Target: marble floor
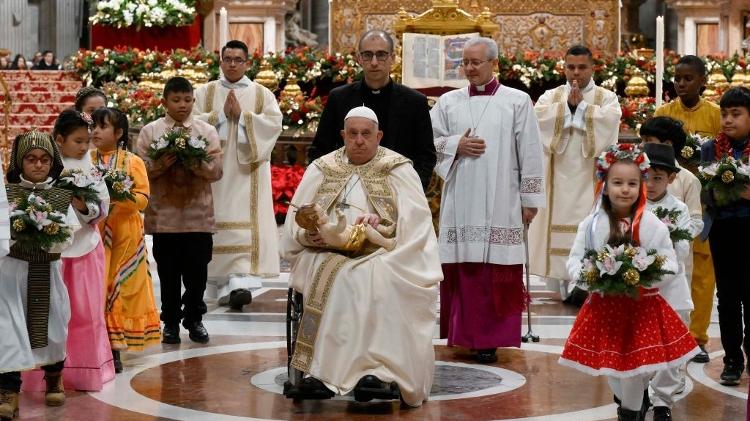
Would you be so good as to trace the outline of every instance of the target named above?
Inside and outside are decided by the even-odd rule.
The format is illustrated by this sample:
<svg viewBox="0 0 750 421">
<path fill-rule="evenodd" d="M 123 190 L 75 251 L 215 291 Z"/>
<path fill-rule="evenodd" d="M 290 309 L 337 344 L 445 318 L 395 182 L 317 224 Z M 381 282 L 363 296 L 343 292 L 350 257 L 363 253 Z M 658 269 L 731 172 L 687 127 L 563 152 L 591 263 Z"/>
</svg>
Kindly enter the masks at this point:
<svg viewBox="0 0 750 421">
<path fill-rule="evenodd" d="M 397 403 L 382 401 L 363 404 L 346 397 L 325 401 L 307 401 L 296 403 L 285 399 L 281 393 L 286 361 L 285 337 L 286 275 L 265 281 L 261 288 L 255 291 L 253 303 L 240 312 L 217 306 L 214 299 L 209 301 L 209 311 L 204 320 L 211 337 L 210 344 L 193 344 L 183 330 L 181 345 L 158 345 L 140 353 L 123 353 L 125 371 L 98 393 L 67 392 L 68 402 L 61 408 L 45 408 L 43 393 L 22 393 L 20 420 L 121 421 L 172 420 L 393 420 L 479 420 L 574 421 L 615 420 L 615 407 L 606 380 L 587 376 L 558 364 L 557 360 L 578 309 L 562 304 L 553 288 L 537 279 L 532 280 L 532 324 L 534 332 L 541 336 L 541 342 L 525 344 L 519 349 L 500 349 L 498 363 L 487 365 L 474 364 L 466 350 L 448 348 L 442 340 L 434 339 L 437 363 L 435 384 L 430 401 L 416 409 L 402 409 Z M 688 367 L 688 385 L 674 409 L 674 420 L 741 421 L 746 417 L 748 378 L 746 373 L 740 386 L 732 388 L 718 385 L 722 354 L 715 314 L 710 331 L 711 363 L 704 365 L 691 363 Z"/>
</svg>

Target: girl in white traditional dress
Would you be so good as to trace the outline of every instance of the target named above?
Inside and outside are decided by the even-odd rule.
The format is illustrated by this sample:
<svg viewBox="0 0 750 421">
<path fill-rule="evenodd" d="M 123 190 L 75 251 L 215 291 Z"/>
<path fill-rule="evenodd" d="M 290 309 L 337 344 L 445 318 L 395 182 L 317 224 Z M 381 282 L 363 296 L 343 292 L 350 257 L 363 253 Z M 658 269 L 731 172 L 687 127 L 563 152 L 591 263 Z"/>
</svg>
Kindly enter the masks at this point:
<svg viewBox="0 0 750 421">
<path fill-rule="evenodd" d="M 64 384 L 66 388 L 84 391 L 98 391 L 115 376 L 114 366 L 104 316 L 104 295 L 105 261 L 103 244 L 97 226 L 98 222 L 106 217 L 109 206 L 109 196 L 106 185 L 101 178 L 92 173 L 94 169 L 89 152 L 90 138 L 90 128 L 93 122 L 89 116 L 69 108 L 61 113 L 55 123 L 53 136 L 60 150 L 65 168 L 64 175 L 69 171 L 81 171 L 78 183 L 82 185 L 92 182 L 91 186 L 97 193 L 84 200 L 74 197 L 76 213 L 82 228 L 75 234 L 73 243 L 62 255 L 63 276 L 70 300 L 71 316 L 67 345 L 68 356 L 65 362 L 65 375 Z M 23 391 L 44 391 L 41 369 L 22 374 Z"/>
<path fill-rule="evenodd" d="M 667 275 L 647 288 L 639 287 L 637 297 L 592 292 L 580 310 L 560 358 L 560 363 L 594 376 L 606 375 L 618 403 L 618 420 L 643 421 L 648 407 L 646 388 L 655 372 L 680 365 L 699 352 L 696 343 L 677 314 L 659 294 L 657 287 L 674 280 L 672 276 Z M 653 214 L 645 210 L 646 202 L 646 190 L 643 180 L 650 164 L 644 153 L 636 146 L 628 143 L 610 146 L 597 160 L 597 175 L 599 179 L 596 191 L 601 195 L 593 212 L 580 224 L 567 264 L 569 276 L 585 288 L 585 283 L 580 279 L 586 250 L 601 250 L 607 245 L 614 247 L 627 244 L 654 251 L 663 259 L 662 270 L 675 273 L 678 269 L 676 258 L 667 227 Z"/>
<path fill-rule="evenodd" d="M 18 415 L 18 394 L 21 384 L 20 371 L 43 367 L 47 385 L 45 399 L 47 406 L 58 406 L 64 404 L 65 396 L 62 381 L 62 369 L 66 354 L 66 342 L 70 311 L 68 294 L 62 279 L 60 253 L 71 244 L 75 230 L 80 227 L 71 205 L 71 192 L 52 186 L 64 168 L 60 154 L 50 135 L 32 130 L 16 138 L 10 158 L 7 179 L 7 200 L 16 205 L 30 199 L 32 195 L 42 199 L 56 211 L 63 214 L 62 223 L 50 229 L 29 232 L 19 220 L 14 221 L 13 229 L 24 232 L 24 242 L 14 232 L 9 249 L 2 250 L 7 256 L 0 258 L 0 330 L 2 337 L 0 344 L 0 419 L 12 419 Z M 43 233 L 53 235 L 67 225 L 71 233 L 65 238 L 60 237 L 45 249 L 41 244 Z M 41 226 L 51 225 L 52 214 L 36 212 L 34 216 Z M 2 210 L 7 215 L 7 203 L 3 195 L 2 201 L 5 206 Z"/>
</svg>

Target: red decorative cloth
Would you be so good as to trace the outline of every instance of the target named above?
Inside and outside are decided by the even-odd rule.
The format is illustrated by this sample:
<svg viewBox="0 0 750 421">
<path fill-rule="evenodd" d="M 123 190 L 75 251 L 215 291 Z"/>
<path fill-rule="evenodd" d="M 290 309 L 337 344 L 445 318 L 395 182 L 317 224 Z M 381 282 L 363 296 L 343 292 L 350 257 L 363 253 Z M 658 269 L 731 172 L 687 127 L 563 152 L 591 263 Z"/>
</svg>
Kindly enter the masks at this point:
<svg viewBox="0 0 750 421">
<path fill-rule="evenodd" d="M 201 40 L 201 26 L 200 17 L 196 17 L 195 21 L 190 25 L 177 27 L 155 28 L 142 28 L 136 31 L 135 27 L 123 28 L 117 28 L 110 26 L 92 25 L 92 49 L 100 46 L 107 48 L 113 48 L 117 46 L 126 46 L 134 48 L 166 51 L 179 48 L 190 49 L 200 44 Z"/>
<path fill-rule="evenodd" d="M 607 375 L 624 378 L 678 366 L 690 359 L 699 352 L 696 342 L 676 313 L 660 295 L 656 289 L 643 289 L 638 299 L 627 296 L 603 296 L 597 293 L 591 294 L 580 311 L 569 336 L 559 362 L 591 375 Z"/>
<path fill-rule="evenodd" d="M 501 347 L 520 347 L 521 329 L 521 314 L 528 301 L 528 296 L 523 283 L 523 265 L 502 265 L 486 263 L 465 262 L 442 265 L 444 277 L 440 292 L 440 338 L 447 338 L 449 346 L 460 346 L 473 349 L 483 349 Z"/>
</svg>

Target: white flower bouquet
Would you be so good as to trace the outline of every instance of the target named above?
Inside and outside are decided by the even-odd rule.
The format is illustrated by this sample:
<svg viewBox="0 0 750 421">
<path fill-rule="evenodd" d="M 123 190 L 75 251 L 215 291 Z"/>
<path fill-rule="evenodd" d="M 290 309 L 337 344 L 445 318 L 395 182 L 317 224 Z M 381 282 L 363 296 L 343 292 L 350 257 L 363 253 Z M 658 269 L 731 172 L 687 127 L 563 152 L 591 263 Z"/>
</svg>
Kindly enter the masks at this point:
<svg viewBox="0 0 750 421">
<path fill-rule="evenodd" d="M 158 27 L 181 26 L 192 24 L 195 18 L 195 11 L 196 0 L 103 0 L 97 2 L 95 14 L 89 18 L 91 24 L 97 24 L 122 28 L 134 26 L 139 29 L 143 27 Z"/>
</svg>

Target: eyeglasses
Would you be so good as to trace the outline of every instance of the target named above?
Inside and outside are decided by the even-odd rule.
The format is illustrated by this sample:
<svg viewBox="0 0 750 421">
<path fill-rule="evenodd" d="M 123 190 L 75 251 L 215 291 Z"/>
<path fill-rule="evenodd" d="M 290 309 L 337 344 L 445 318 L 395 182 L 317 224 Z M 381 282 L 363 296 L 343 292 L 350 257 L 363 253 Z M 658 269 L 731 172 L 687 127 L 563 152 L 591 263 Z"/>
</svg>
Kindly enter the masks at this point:
<svg viewBox="0 0 750 421">
<path fill-rule="evenodd" d="M 46 156 L 39 158 L 33 156 L 27 155 L 28 156 L 24 157 L 24 161 L 30 165 L 36 165 L 38 161 L 40 163 L 44 166 L 49 166 L 52 164 L 52 160 L 50 157 Z"/>
<path fill-rule="evenodd" d="M 370 62 L 375 56 L 378 62 L 383 62 L 387 60 L 391 56 L 390 52 L 380 50 L 376 52 L 368 51 L 364 51 L 359 53 L 359 58 L 366 62 Z"/>
<path fill-rule="evenodd" d="M 478 67 L 482 64 L 490 61 L 492 60 L 482 60 L 484 61 L 476 60 L 469 60 L 465 59 L 461 61 L 461 66 L 466 67 L 470 67 L 468 66 L 474 67 Z"/>
<path fill-rule="evenodd" d="M 222 59 L 222 63 L 229 65 L 233 64 L 239 65 L 243 64 L 248 60 L 238 57 L 226 57 Z"/>
</svg>

